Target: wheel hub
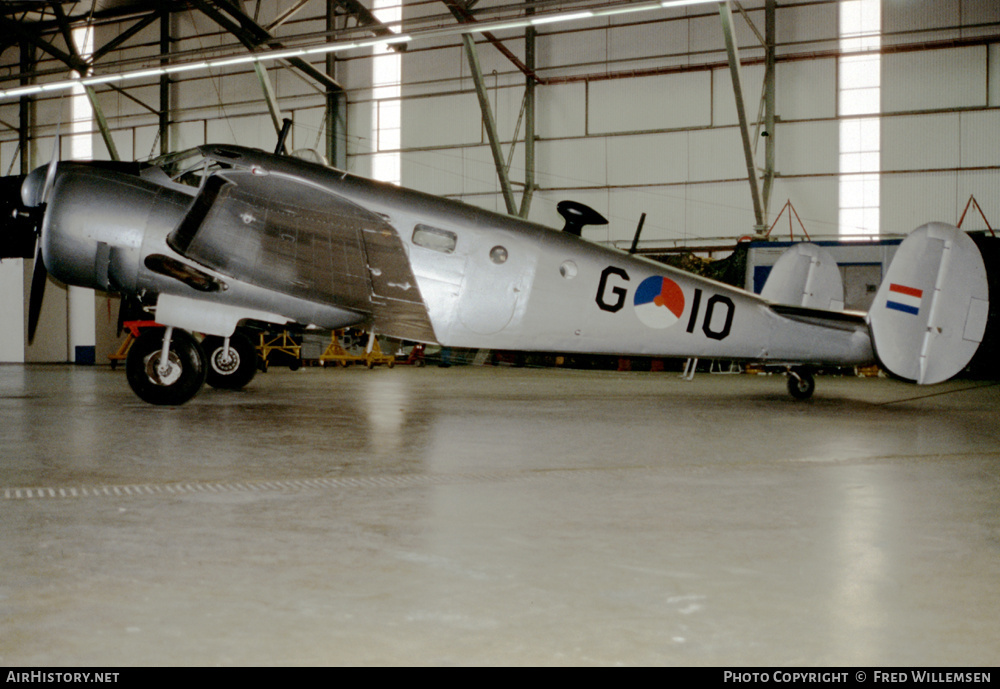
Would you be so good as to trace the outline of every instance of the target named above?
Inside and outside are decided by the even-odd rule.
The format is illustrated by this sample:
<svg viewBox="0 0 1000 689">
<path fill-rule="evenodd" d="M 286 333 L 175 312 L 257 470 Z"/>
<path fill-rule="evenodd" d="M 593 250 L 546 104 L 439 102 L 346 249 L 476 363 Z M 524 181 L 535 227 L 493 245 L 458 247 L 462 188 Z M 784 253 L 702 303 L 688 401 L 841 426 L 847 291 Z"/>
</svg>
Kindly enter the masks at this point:
<svg viewBox="0 0 1000 689">
<path fill-rule="evenodd" d="M 240 358 L 238 352 L 234 347 L 230 346 L 230 348 L 222 347 L 217 348 L 211 357 L 211 365 L 214 371 L 221 375 L 230 375 L 238 369 L 240 364 Z"/>
<path fill-rule="evenodd" d="M 144 361 L 144 366 L 146 374 L 149 380 L 156 385 L 167 386 L 174 385 L 182 375 L 182 366 L 180 360 L 174 352 L 170 350 L 166 367 L 160 367 L 160 352 L 154 352 L 148 355 Z"/>
</svg>

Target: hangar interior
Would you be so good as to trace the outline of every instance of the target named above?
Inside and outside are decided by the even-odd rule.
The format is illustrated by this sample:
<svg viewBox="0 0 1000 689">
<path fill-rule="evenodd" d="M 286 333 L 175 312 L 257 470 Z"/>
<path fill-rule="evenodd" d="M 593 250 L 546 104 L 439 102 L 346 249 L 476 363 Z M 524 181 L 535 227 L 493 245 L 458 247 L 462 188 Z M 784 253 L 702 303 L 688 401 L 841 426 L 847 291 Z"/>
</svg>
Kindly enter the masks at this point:
<svg viewBox="0 0 1000 689">
<path fill-rule="evenodd" d="M 34 3 L 5 2 L 0 75 L 5 89 L 65 82 L 76 67 L 95 75 L 129 73 L 139 76 L 75 91 L 45 90 L 0 100 L 0 168 L 5 176 L 24 174 L 51 159 L 55 134 L 61 131 L 60 158 L 141 160 L 207 143 L 239 143 L 272 150 L 284 116 L 293 120 L 288 149 L 314 149 L 339 168 L 561 228 L 556 203 L 568 198 L 591 205 L 611 221 L 585 230 L 585 238 L 627 249 L 642 212 L 647 215 L 639 248 L 650 251 L 695 245 L 732 245 L 733 240 L 757 234 L 784 215 L 813 238 L 904 234 L 928 221 L 964 222 L 963 229 L 984 229 L 1000 217 L 997 198 L 1000 110 L 1000 9 L 990 0 L 740 2 L 721 14 L 718 3 L 580 2 L 382 2 L 372 7 L 353 1 L 144 3 L 120 2 Z M 88 296 L 57 298 L 58 285 L 48 292 L 37 341 L 28 345 L 24 324 L 31 259 L 0 263 L 4 294 L 25 296 L 3 301 L 0 361 L 73 361 L 77 346 L 96 346 L 101 363 L 117 348 L 116 300 L 98 293 L 92 317 Z M 354 43 L 375 37 L 386 43 L 276 62 L 239 62 L 247 53 Z M 738 62 L 745 126 L 741 127 L 726 40 L 728 30 Z M 502 28 L 475 34 L 470 48 L 463 45 L 462 27 L 487 22 Z M 531 20 L 537 12 L 543 21 L 503 31 L 504 21 Z M 168 75 L 154 72 L 168 63 L 183 68 Z M 412 40 L 392 42 L 394 32 Z"/>
<path fill-rule="evenodd" d="M 832 381 L 829 396 L 802 406 L 752 379 L 716 376 L 681 383 L 676 377 L 484 368 L 338 371 L 335 383 L 278 370 L 235 397 L 210 392 L 185 409 L 159 409 L 137 402 L 107 366 L 51 366 L 85 359 L 102 363 L 119 345 L 117 296 L 49 283 L 34 342 L 27 342 L 32 259 L 0 260 L 0 446 L 4 563 L 0 568 L 0 663 L 7 665 L 545 664 L 550 665 L 992 665 L 996 660 L 1000 514 L 995 388 L 952 382 L 927 395 L 897 381 Z M 930 220 L 982 231 L 1000 221 L 1000 6 L 995 0 L 732 0 L 725 2 L 590 0 L 88 0 L 67 2 L 0 1 L 0 175 L 12 178 L 59 159 L 143 161 L 211 142 L 273 149 L 288 117 L 288 151 L 314 150 L 337 168 L 559 228 L 558 201 L 583 201 L 611 221 L 584 231 L 584 239 L 625 249 L 646 213 L 639 249 L 652 255 L 686 248 L 722 256 L 741 238 L 759 239 L 772 227 L 832 242 L 896 239 Z M 86 88 L 66 85 L 82 75 L 109 78 Z"/>
</svg>

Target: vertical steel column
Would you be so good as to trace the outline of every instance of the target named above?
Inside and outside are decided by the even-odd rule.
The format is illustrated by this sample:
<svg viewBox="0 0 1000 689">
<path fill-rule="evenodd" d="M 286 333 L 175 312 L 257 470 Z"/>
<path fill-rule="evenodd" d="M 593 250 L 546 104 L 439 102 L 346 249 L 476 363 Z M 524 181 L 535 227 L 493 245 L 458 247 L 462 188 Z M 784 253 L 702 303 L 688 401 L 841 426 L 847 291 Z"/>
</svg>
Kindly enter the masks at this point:
<svg viewBox="0 0 1000 689">
<path fill-rule="evenodd" d="M 735 43 L 731 10 L 728 0 L 719 3 L 719 11 L 725 40 L 738 116 L 754 210 L 756 229 L 758 233 L 766 230 L 758 185 L 756 168 L 754 160 L 744 103 L 740 73 L 740 65 Z"/>
<path fill-rule="evenodd" d="M 326 156 L 330 164 L 339 169 L 346 169 L 347 164 L 346 157 L 347 153 L 346 146 L 346 112 L 347 101 L 345 92 L 328 86 L 326 92 Z M 332 36 L 332 32 L 336 30 L 336 15 L 335 10 L 338 4 L 335 0 L 327 0 L 326 26 L 327 36 Z M 328 53 L 326 57 L 326 74 L 336 81 L 336 59 L 333 53 Z"/>
<path fill-rule="evenodd" d="M 20 173 L 26 175 L 31 171 L 32 160 L 29 151 L 29 133 L 31 122 L 31 99 L 27 96 L 21 96 L 19 100 L 18 143 L 20 155 Z M 27 75 L 34 69 L 34 49 L 27 39 L 21 39 L 20 44 L 20 61 L 22 72 L 19 82 L 21 86 L 26 86 L 30 83 L 30 79 Z"/>
<path fill-rule="evenodd" d="M 260 62 L 254 62 L 254 69 L 264 94 L 265 99 L 276 133 L 280 136 L 283 124 L 283 116 L 280 110 L 276 95 L 270 82 L 266 69 L 262 66 Z"/>
<path fill-rule="evenodd" d="M 490 145 L 508 214 L 516 216 L 518 212 L 501 149 L 496 125 L 482 73 L 474 40 L 470 34 L 462 34 L 463 41 L 481 109 L 483 122 L 486 127 Z"/>
<path fill-rule="evenodd" d="M 170 152 L 170 138 L 169 134 L 170 114 L 170 77 L 164 74 L 159 77 L 159 104 L 158 121 L 160 154 L 164 155 Z M 169 65 L 170 39 L 170 24 L 171 12 L 165 10 L 160 17 L 160 62 L 161 66 Z"/>
<path fill-rule="evenodd" d="M 110 128 L 98 101 L 95 92 L 91 86 L 84 86 L 84 90 L 91 104 L 98 127 L 107 149 L 112 160 L 116 161 L 121 160 L 111 134 Z"/>
<path fill-rule="evenodd" d="M 765 110 L 764 125 L 767 136 L 765 144 L 765 166 L 762 190 L 762 200 L 764 223 L 768 223 L 769 205 L 772 185 L 775 172 L 774 167 L 776 142 L 775 138 L 776 62 L 775 48 L 776 44 L 775 18 L 776 12 L 776 0 L 765 0 Z"/>
<path fill-rule="evenodd" d="M 525 77 L 525 170 L 524 187 L 519 214 L 521 218 L 527 219 L 535 186 L 535 80 L 534 76 L 535 64 L 535 52 L 536 30 L 532 25 L 525 29 L 525 62 L 529 73 Z"/>
</svg>

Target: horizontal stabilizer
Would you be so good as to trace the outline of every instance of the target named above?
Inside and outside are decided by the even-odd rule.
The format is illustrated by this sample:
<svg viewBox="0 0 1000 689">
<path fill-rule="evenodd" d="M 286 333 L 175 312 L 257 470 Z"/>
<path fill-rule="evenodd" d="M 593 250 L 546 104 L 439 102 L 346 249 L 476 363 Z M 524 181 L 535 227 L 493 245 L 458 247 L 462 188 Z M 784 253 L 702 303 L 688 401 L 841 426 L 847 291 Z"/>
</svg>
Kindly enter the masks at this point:
<svg viewBox="0 0 1000 689">
<path fill-rule="evenodd" d="M 773 267 L 760 295 L 773 303 L 835 311 L 843 309 L 844 299 L 842 278 L 836 262 L 828 251 L 813 243 L 801 243 L 793 246 L 783 253 Z"/>
<path fill-rule="evenodd" d="M 923 384 L 931 384 L 947 380 L 962 370 L 975 354 L 984 334 L 988 313 L 988 287 L 984 262 L 973 240 L 958 228 L 942 223 L 929 223 L 913 231 L 901 244 L 877 294 L 868 316 L 875 351 L 882 367 L 897 376 Z"/>
</svg>

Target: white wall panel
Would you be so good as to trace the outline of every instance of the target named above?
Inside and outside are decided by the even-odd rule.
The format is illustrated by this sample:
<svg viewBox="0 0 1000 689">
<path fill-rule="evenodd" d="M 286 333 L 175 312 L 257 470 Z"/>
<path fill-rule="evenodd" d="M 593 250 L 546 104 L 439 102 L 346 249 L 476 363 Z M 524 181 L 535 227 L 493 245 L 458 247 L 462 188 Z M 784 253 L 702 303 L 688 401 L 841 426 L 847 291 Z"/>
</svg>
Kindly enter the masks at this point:
<svg viewBox="0 0 1000 689">
<path fill-rule="evenodd" d="M 181 150 L 205 144 L 205 123 L 202 121 L 193 121 L 189 122 L 179 122 L 171 125 L 171 139 L 173 150 Z"/>
<path fill-rule="evenodd" d="M 402 186 L 438 195 L 470 195 L 499 192 L 499 185 L 491 153 L 488 146 L 474 146 L 468 147 L 415 152 L 405 152 L 402 156 Z"/>
<path fill-rule="evenodd" d="M 961 171 L 957 177 L 957 185 L 955 214 L 956 222 L 969 201 L 969 196 L 974 196 L 986 217 L 985 221 L 974 208 L 970 208 L 962 225 L 963 229 L 972 230 L 987 228 L 987 221 L 994 230 L 1000 229 L 1000 196 L 997 192 L 1000 187 L 1000 170 L 981 170 L 977 171 Z"/>
<path fill-rule="evenodd" d="M 775 168 L 780 175 L 796 175 L 826 173 L 836 174 L 839 170 L 839 123 L 835 120 L 806 122 L 780 122 L 776 124 L 775 139 Z M 766 141 L 762 139 L 757 146 L 758 159 L 762 161 Z"/>
<path fill-rule="evenodd" d="M 955 26 L 960 18 L 961 0 L 882 0 L 882 30 L 886 33 L 905 32 Z"/>
<path fill-rule="evenodd" d="M 956 209 L 957 187 L 957 175 L 953 171 L 937 174 L 894 174 L 882 176 L 881 191 L 881 232 L 905 234 L 928 222 L 937 221 L 955 224 L 958 219 Z"/>
<path fill-rule="evenodd" d="M 457 144 L 478 143 L 482 140 L 482 123 L 478 100 L 474 93 L 405 100 L 402 105 L 402 146 L 406 148 L 453 145 Z"/>
<path fill-rule="evenodd" d="M 0 362 L 15 363 L 23 362 L 25 357 L 24 338 L 25 305 L 24 286 L 24 259 L 7 259 L 0 261 L 0 293 L 3 297 L 0 301 L 0 324 L 5 324 L 0 329 Z"/>
<path fill-rule="evenodd" d="M 20 174 L 20 157 L 17 140 L 0 142 L 0 170 L 0 174 L 7 175 L 8 173 L 12 175 Z"/>
<path fill-rule="evenodd" d="M 631 242 L 642 213 L 647 214 L 640 240 L 642 246 L 658 242 L 669 241 L 684 237 L 689 232 L 686 221 L 686 186 L 681 185 L 638 189 L 615 189 L 609 195 L 609 240 Z"/>
<path fill-rule="evenodd" d="M 960 113 L 957 117 L 961 125 L 961 150 L 960 165 L 964 167 L 993 166 L 1000 165 L 1000 111 L 993 110 Z M 1000 197 L 1000 190 L 994 192 L 994 196 Z"/>
<path fill-rule="evenodd" d="M 722 59 L 726 59 L 726 45 L 720 15 L 716 5 L 711 3 L 692 8 L 692 12 L 696 11 L 704 15 L 690 19 L 690 49 L 692 53 L 718 51 Z M 763 56 L 763 47 L 743 18 L 734 8 L 732 12 L 735 43 L 743 60 L 752 55 L 758 57 Z M 759 10 L 747 12 L 755 26 L 763 34 L 764 20 L 764 12 Z"/>
<path fill-rule="evenodd" d="M 582 63 L 604 62 L 607 58 L 607 28 L 591 29 L 583 31 L 574 31 L 566 33 L 545 33 L 538 31 L 536 43 L 536 62 L 548 66 L 576 65 Z"/>
<path fill-rule="evenodd" d="M 988 89 L 987 104 L 992 107 L 1000 106 L 1000 44 L 988 45 L 988 63 L 987 67 L 988 81 Z M 1000 2 L 996 5 L 1000 9 Z"/>
<path fill-rule="evenodd" d="M 268 66 L 267 73 L 275 93 L 279 101 L 296 97 L 316 95 L 317 81 L 298 72 L 292 68 L 273 63 Z M 325 62 L 310 62 L 319 71 L 325 73 Z M 257 92 L 263 99 L 263 92 L 258 84 Z"/>
<path fill-rule="evenodd" d="M 822 59 L 811 61 L 779 62 L 776 66 L 776 115 L 783 120 L 831 118 L 836 116 L 837 70 L 836 59 Z M 757 108 L 755 107 L 747 113 L 751 119 L 756 118 Z M 734 98 L 730 96 L 729 101 L 734 103 Z"/>
<path fill-rule="evenodd" d="M 35 100 L 35 114 L 32 122 L 33 136 L 37 138 L 39 134 L 46 136 L 54 136 L 57 126 L 69 124 L 68 99 L 51 99 L 47 98 Z M 47 159 L 51 152 L 50 145 L 38 150 L 43 151 L 42 155 Z"/>
<path fill-rule="evenodd" d="M 961 0 L 961 17 L 963 25 L 974 25 L 984 23 L 1000 21 L 1000 4 L 994 0 Z"/>
<path fill-rule="evenodd" d="M 958 167 L 960 158 L 959 114 L 953 113 L 915 116 L 886 117 L 882 119 L 881 134 L 881 165 L 883 170 L 914 170 Z"/>
<path fill-rule="evenodd" d="M 450 79 L 463 72 L 464 53 L 461 47 L 456 46 L 446 48 L 424 49 L 411 49 L 404 53 L 402 59 L 402 92 L 404 97 L 411 95 L 418 95 L 430 90 L 440 90 L 440 84 L 429 86 L 423 85 L 419 83 L 442 79 Z"/>
<path fill-rule="evenodd" d="M 598 139 L 574 139 L 570 140 L 541 141 L 536 144 L 536 183 L 542 187 L 575 187 L 604 186 L 608 184 L 607 163 L 605 141 Z"/>
<path fill-rule="evenodd" d="M 688 29 L 686 21 L 664 21 L 666 22 L 646 23 L 616 27 L 608 33 L 608 60 L 613 61 L 630 60 L 659 55 L 682 55 L 688 53 Z"/>
<path fill-rule="evenodd" d="M 133 156 L 135 160 L 146 160 L 160 155 L 159 132 L 159 128 L 156 124 L 152 126 L 136 127 L 133 132 Z"/>
<path fill-rule="evenodd" d="M 685 230 L 690 237 L 738 237 L 753 233 L 755 223 L 749 186 L 746 181 L 720 183 L 689 185 L 687 191 Z"/>
<path fill-rule="evenodd" d="M 740 178 L 745 179 L 747 175 L 746 161 L 743 152 L 741 135 L 737 127 L 719 129 L 689 131 L 689 156 L 688 181 L 711 181 Z"/>
<path fill-rule="evenodd" d="M 500 186 L 491 151 L 488 145 L 461 148 L 461 153 L 463 169 L 463 193 L 470 194 L 495 193 L 495 199 L 492 206 L 483 206 L 502 212 L 506 212 L 506 207 L 500 193 Z"/>
<path fill-rule="evenodd" d="M 660 76 L 592 82 L 589 86 L 588 101 L 588 127 L 591 134 L 708 126 L 711 122 L 711 78 L 708 72 L 688 72 Z"/>
<path fill-rule="evenodd" d="M 510 142 L 514 137 L 516 128 L 516 136 L 523 141 L 525 124 L 523 118 L 518 129 L 518 117 L 520 113 L 524 95 L 524 89 L 520 86 L 514 87 L 502 88 L 490 91 L 490 104 L 493 112 L 501 142 Z M 489 141 L 483 128 L 482 133 L 483 141 Z M 503 147 L 505 156 L 507 155 L 508 145 L 505 143 Z M 478 111 L 478 98 L 476 100 Z M 481 121 L 481 113 L 478 116 Z"/>
<path fill-rule="evenodd" d="M 359 57 L 354 57 L 347 59 L 340 59 L 336 61 L 336 73 L 338 81 L 347 89 L 353 92 L 370 88 L 372 83 L 372 67 L 370 59 Z M 357 99 L 358 95 L 353 95 L 350 100 Z M 406 59 L 403 63 L 403 69 L 406 69 Z"/>
<path fill-rule="evenodd" d="M 882 58 L 882 112 L 961 108 L 986 105 L 987 88 L 987 50 L 984 45 L 943 50 L 885 54 Z"/>
<path fill-rule="evenodd" d="M 123 161 L 131 161 L 136 159 L 136 155 L 133 149 L 133 138 L 131 129 L 123 130 L 112 130 L 111 135 L 113 141 L 119 155 L 119 159 Z M 100 134 L 96 133 L 93 137 L 93 160 L 110 160 L 111 158 L 103 138 Z"/>
<path fill-rule="evenodd" d="M 294 123 L 290 135 L 290 150 L 304 148 L 313 149 L 321 154 L 326 155 L 326 132 L 325 119 L 326 111 L 325 107 L 317 107 L 295 110 L 293 119 Z"/>
<path fill-rule="evenodd" d="M 838 7 L 836 3 L 810 4 L 799 7 L 782 5 L 778 9 L 776 17 L 776 36 L 778 43 L 816 41 L 832 44 L 828 47 L 836 47 L 838 40 Z M 756 25 L 763 35 L 763 23 Z"/>
<path fill-rule="evenodd" d="M 667 133 L 614 137 L 607 140 L 607 173 L 610 183 L 616 185 L 668 183 L 686 182 L 688 175 L 688 134 L 684 132 Z"/>
<path fill-rule="evenodd" d="M 544 138 L 583 136 L 586 132 L 587 98 L 585 83 L 570 83 L 536 88 L 536 136 Z"/>
<path fill-rule="evenodd" d="M 465 185 L 466 179 L 462 149 L 441 149 L 433 151 L 406 152 L 401 155 L 401 178 L 403 186 L 440 196 L 465 193 Z"/>
<path fill-rule="evenodd" d="M 97 90 L 99 103 L 105 115 L 112 123 L 113 127 L 117 126 L 114 118 L 128 117 L 151 118 L 155 121 L 156 115 L 148 109 L 115 91 L 109 90 L 101 90 L 99 86 Z M 157 83 L 146 86 L 129 87 L 129 93 L 153 110 L 159 110 L 159 87 Z"/>
<path fill-rule="evenodd" d="M 373 147 L 371 141 L 372 115 L 372 101 L 349 101 L 347 108 L 347 134 L 349 141 L 349 155 L 358 152 L 370 152 Z"/>
<path fill-rule="evenodd" d="M 773 183 L 767 218 L 768 227 L 774 223 L 786 202 L 790 201 L 807 233 L 812 237 L 823 235 L 835 235 L 838 231 L 838 196 L 839 182 L 837 176 L 831 176 L 800 178 L 777 178 Z M 788 235 L 788 212 L 784 211 L 771 235 L 786 239 Z M 792 227 L 796 235 L 800 237 L 801 226 L 793 214 Z"/>
</svg>

